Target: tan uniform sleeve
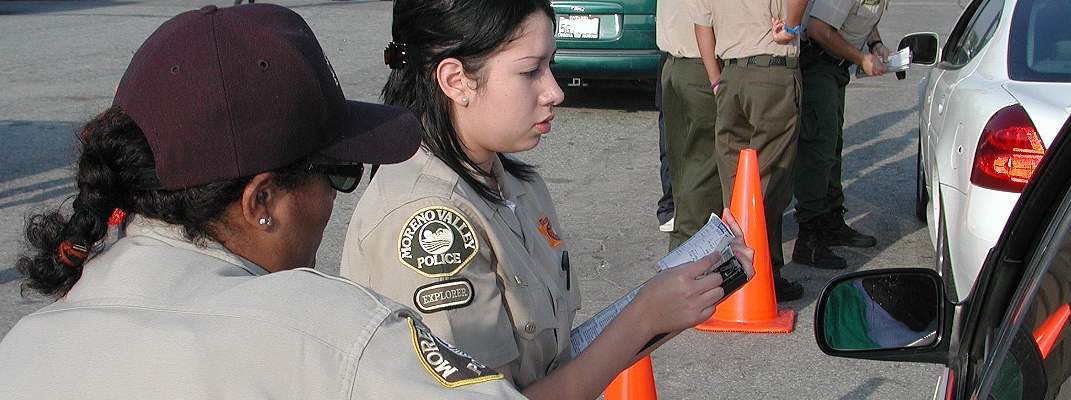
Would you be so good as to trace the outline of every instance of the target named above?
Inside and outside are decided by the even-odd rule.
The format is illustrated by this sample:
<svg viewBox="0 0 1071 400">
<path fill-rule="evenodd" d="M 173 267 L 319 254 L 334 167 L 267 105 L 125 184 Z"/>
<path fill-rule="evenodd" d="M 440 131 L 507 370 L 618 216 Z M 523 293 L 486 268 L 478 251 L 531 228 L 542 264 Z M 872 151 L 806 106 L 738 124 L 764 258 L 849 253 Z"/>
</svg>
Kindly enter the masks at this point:
<svg viewBox="0 0 1071 400">
<path fill-rule="evenodd" d="M 472 205 L 465 200 L 428 197 L 407 203 L 387 212 L 380 222 L 373 225 L 352 223 L 345 245 L 341 274 L 417 311 L 424 322 L 440 337 L 477 359 L 494 367 L 509 363 L 520 356 L 512 325 L 502 299 L 501 284 L 496 273 L 497 261 L 488 240 L 487 222 Z"/>
<path fill-rule="evenodd" d="M 710 2 L 711 0 L 696 0 L 692 7 L 691 11 L 693 16 L 693 23 L 700 26 L 713 27 L 713 15 Z"/>
<path fill-rule="evenodd" d="M 810 17 L 818 19 L 836 29 L 840 28 L 851 11 L 852 7 L 858 2 L 854 0 L 815 0 L 809 14 Z"/>
<path fill-rule="evenodd" d="M 409 399 L 413 398 L 446 399 L 521 399 L 526 398 L 498 373 L 437 337 L 425 326 L 418 321 L 401 313 L 394 313 L 386 318 L 373 334 L 359 361 L 350 398 L 354 399 L 389 398 Z"/>
</svg>

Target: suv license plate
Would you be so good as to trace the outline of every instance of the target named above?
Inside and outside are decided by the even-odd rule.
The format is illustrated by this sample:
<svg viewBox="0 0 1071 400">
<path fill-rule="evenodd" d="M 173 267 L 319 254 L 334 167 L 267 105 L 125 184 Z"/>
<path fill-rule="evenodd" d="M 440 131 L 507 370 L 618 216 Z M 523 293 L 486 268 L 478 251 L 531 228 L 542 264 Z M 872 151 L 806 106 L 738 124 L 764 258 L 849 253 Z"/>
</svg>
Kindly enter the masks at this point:
<svg viewBox="0 0 1071 400">
<path fill-rule="evenodd" d="M 583 15 L 570 15 L 568 16 L 559 16 L 558 21 L 558 27 L 556 36 L 559 38 L 599 39 L 599 18 Z"/>
</svg>

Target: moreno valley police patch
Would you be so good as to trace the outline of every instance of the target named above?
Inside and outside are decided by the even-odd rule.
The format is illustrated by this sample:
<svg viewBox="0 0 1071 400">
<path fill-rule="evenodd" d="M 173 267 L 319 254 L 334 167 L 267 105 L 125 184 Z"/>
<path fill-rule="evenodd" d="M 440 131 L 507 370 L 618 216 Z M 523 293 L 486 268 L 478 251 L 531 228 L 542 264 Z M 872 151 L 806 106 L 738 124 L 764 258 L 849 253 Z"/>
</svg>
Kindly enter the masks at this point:
<svg viewBox="0 0 1071 400">
<path fill-rule="evenodd" d="M 435 336 L 431 332 L 423 323 L 408 317 L 414 347 L 421 362 L 427 371 L 431 375 L 444 386 L 451 388 L 476 383 L 500 379 L 504 377 L 492 369 L 476 361 L 471 357 Z"/>
<path fill-rule="evenodd" d="M 399 235 L 399 258 L 401 262 L 421 275 L 428 277 L 442 277 L 454 275 L 475 256 L 478 250 L 478 240 L 470 224 L 458 211 L 442 206 L 433 206 L 422 209 L 411 216 L 404 225 Z"/>
</svg>

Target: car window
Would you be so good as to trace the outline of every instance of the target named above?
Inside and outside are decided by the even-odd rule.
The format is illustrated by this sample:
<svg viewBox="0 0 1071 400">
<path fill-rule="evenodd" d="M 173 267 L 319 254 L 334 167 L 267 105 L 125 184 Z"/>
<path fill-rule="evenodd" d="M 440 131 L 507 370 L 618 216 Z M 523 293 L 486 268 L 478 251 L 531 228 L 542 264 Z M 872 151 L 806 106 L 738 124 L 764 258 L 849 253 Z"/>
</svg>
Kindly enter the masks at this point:
<svg viewBox="0 0 1071 400">
<path fill-rule="evenodd" d="M 1021 0 L 1015 7 L 1009 39 L 1009 56 L 1008 60 L 1009 76 L 1012 80 L 1032 81 L 1071 82 L 1071 0 Z"/>
<path fill-rule="evenodd" d="M 1005 0 L 984 0 L 972 17 L 966 28 L 956 39 L 955 45 L 949 49 L 945 61 L 958 66 L 966 64 L 982 49 L 992 36 L 996 29 Z"/>
<path fill-rule="evenodd" d="M 1000 335 L 992 337 L 992 343 L 986 353 L 991 355 L 983 369 L 978 398 L 997 399 L 1071 398 L 1071 328 L 1068 324 L 1071 318 L 1071 234 L 1071 214 L 1068 210 L 1071 203 L 1071 197 L 1066 195 L 1046 233 L 1040 237 L 1030 261 L 1030 269 L 1017 290 L 1021 293 L 1012 304 L 1009 314 L 994 331 L 1000 331 Z"/>
</svg>

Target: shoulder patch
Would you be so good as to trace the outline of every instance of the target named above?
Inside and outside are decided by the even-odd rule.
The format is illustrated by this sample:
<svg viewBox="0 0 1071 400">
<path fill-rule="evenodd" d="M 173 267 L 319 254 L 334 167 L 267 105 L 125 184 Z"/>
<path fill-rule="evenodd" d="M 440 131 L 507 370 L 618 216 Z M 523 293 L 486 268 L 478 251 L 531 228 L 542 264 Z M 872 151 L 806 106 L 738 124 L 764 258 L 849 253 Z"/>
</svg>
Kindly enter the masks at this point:
<svg viewBox="0 0 1071 400">
<path fill-rule="evenodd" d="M 463 352 L 433 335 L 425 325 L 411 317 L 407 317 L 411 332 L 414 348 L 426 371 L 444 386 L 452 388 L 475 383 L 501 379 L 504 377 L 492 369 L 478 362 Z"/>
<path fill-rule="evenodd" d="M 475 256 L 478 250 L 478 240 L 470 224 L 458 211 L 442 206 L 432 206 L 417 211 L 407 221 L 399 234 L 398 255 L 401 262 L 421 275 L 428 277 L 444 277 L 454 275 Z"/>
<path fill-rule="evenodd" d="M 556 233 L 548 217 L 543 213 L 538 221 L 539 230 L 548 241 L 548 243 L 552 248 L 556 247 L 562 243 L 561 239 Z"/>
<path fill-rule="evenodd" d="M 414 303 L 417 309 L 424 313 L 430 313 L 463 307 L 472 303 L 474 296 L 474 289 L 472 283 L 467 279 L 461 278 L 444 281 L 422 286 L 416 289 L 414 296 Z"/>
</svg>

